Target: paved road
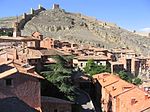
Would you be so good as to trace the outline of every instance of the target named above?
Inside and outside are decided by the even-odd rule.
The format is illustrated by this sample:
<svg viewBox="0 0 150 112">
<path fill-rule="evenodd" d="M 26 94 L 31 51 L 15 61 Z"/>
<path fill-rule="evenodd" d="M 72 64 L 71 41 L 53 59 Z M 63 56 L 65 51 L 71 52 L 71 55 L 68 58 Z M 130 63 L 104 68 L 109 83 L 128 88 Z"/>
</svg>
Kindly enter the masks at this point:
<svg viewBox="0 0 150 112">
<path fill-rule="evenodd" d="M 82 107 L 82 112 L 96 112 L 93 110 L 95 110 L 92 102 L 90 98 L 87 93 L 81 90 L 79 90 L 80 95 L 78 96 L 77 101 Z"/>
</svg>

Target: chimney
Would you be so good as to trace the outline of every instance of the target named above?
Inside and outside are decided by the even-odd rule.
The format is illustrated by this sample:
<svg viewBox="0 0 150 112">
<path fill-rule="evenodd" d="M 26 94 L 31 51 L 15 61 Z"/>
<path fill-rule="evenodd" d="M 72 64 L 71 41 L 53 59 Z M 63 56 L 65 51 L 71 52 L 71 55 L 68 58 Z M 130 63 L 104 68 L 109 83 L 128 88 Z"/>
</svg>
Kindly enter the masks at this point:
<svg viewBox="0 0 150 112">
<path fill-rule="evenodd" d="M 116 87 L 114 86 L 112 86 L 112 91 L 115 91 L 116 89 Z"/>
<path fill-rule="evenodd" d="M 21 33 L 19 27 L 19 23 L 18 22 L 14 22 L 13 25 L 13 37 L 21 36 Z"/>
<path fill-rule="evenodd" d="M 132 88 L 132 86 L 125 86 L 123 87 L 122 88 L 123 92 L 124 91 L 128 90 Z"/>
<path fill-rule="evenodd" d="M 98 74 L 98 80 L 102 79 L 101 78 Z"/>
<path fill-rule="evenodd" d="M 103 73 L 103 76 L 109 76 L 109 74 L 107 73 Z"/>
<path fill-rule="evenodd" d="M 17 49 L 15 48 L 14 47 L 13 54 L 13 58 L 14 60 L 18 59 Z"/>
<path fill-rule="evenodd" d="M 148 94 L 145 94 L 145 100 L 149 99 L 150 97 Z"/>
<path fill-rule="evenodd" d="M 106 81 L 103 77 L 103 82 L 107 82 Z"/>
<path fill-rule="evenodd" d="M 131 105 L 135 104 L 137 102 L 134 96 L 133 98 L 132 96 L 131 101 Z"/>
</svg>

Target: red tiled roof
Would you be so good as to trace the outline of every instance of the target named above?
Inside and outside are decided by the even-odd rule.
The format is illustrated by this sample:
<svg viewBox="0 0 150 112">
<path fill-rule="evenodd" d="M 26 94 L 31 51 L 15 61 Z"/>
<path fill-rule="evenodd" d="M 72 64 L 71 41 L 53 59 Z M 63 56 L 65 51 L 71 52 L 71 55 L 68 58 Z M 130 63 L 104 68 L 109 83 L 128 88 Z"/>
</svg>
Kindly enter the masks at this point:
<svg viewBox="0 0 150 112">
<path fill-rule="evenodd" d="M 136 87 L 136 88 L 133 89 L 123 94 L 122 94 L 119 96 L 118 97 L 122 103 L 123 103 L 130 112 L 140 112 L 148 108 L 150 108 L 150 95 Z M 135 101 L 132 105 L 131 100 L 132 100 L 134 99 Z"/>
<path fill-rule="evenodd" d="M 5 62 L 0 64 L 0 65 L 4 65 L 4 64 L 13 67 L 1 73 L 0 74 L 0 79 L 14 74 L 15 73 L 19 72 L 20 73 L 31 76 L 38 78 L 45 79 L 43 77 L 38 74 L 34 71 L 33 72 L 29 72 L 29 70 L 34 68 L 34 66 L 31 66 L 26 68 L 20 65 L 20 63 L 18 64 L 17 65 L 15 61 L 15 63 L 12 61 L 9 61 Z"/>
<path fill-rule="evenodd" d="M 110 95 L 113 97 L 114 97 L 123 93 L 134 88 L 135 86 L 123 80 L 119 79 L 117 82 L 112 84 L 105 87 L 106 90 L 109 91 Z"/>
<path fill-rule="evenodd" d="M 143 110 L 150 109 L 150 95 L 146 92 L 136 86 L 125 81 L 114 75 L 107 73 L 101 73 L 103 74 L 94 75 L 93 78 L 96 78 L 101 85 L 107 92 L 107 94 L 109 94 L 118 101 L 116 105 L 118 105 L 120 106 L 116 108 L 120 108 L 120 110 L 124 109 L 128 111 L 129 112 L 142 112 Z M 122 106 L 124 107 L 121 107 Z"/>
<path fill-rule="evenodd" d="M 95 75 L 92 77 L 98 80 L 98 81 L 102 86 L 103 87 L 104 87 L 117 82 L 119 81 L 119 77 L 115 76 L 111 76 L 113 75 L 109 73 L 102 73 L 100 74 Z"/>
</svg>

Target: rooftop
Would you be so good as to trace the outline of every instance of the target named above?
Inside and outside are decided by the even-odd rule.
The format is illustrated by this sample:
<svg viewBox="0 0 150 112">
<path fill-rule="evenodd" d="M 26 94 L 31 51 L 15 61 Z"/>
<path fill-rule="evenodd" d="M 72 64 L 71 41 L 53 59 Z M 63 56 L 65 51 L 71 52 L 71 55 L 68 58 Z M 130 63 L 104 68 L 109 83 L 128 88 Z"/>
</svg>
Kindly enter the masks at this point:
<svg viewBox="0 0 150 112">
<path fill-rule="evenodd" d="M 52 103 L 56 103 L 59 104 L 57 103 L 62 104 L 73 104 L 73 103 L 69 101 L 56 98 L 52 97 L 50 97 L 42 96 L 41 100 L 44 104 L 44 102 Z"/>
<path fill-rule="evenodd" d="M 15 41 L 13 42 L 20 41 L 33 41 L 40 40 L 40 39 L 30 36 L 26 36 L 16 37 L 2 36 L 0 36 L 0 42 L 8 41 L 6 42 Z"/>
<path fill-rule="evenodd" d="M 121 80 L 119 80 L 115 83 L 112 84 L 105 87 L 107 91 L 109 91 L 112 97 L 114 97 L 128 91 L 129 90 L 133 89 L 135 86 L 125 81 L 120 79 Z"/>
<path fill-rule="evenodd" d="M 140 112 L 147 109 L 148 108 L 150 108 L 150 95 L 142 90 L 136 87 L 136 88 L 133 89 L 123 94 L 119 95 L 120 100 L 125 106 L 126 104 L 126 107 L 129 111 L 134 112 Z M 131 101 L 134 100 L 134 101 L 132 104 Z"/>
<path fill-rule="evenodd" d="M 115 53 L 131 53 L 135 54 L 135 51 L 134 50 L 122 48 L 123 49 L 112 49 L 111 51 Z"/>
<path fill-rule="evenodd" d="M 119 77 L 115 76 L 111 76 L 113 75 L 109 73 L 100 73 L 102 74 L 97 74 L 92 77 L 96 79 L 97 79 L 99 83 L 100 83 L 102 87 L 105 87 L 111 84 L 113 84 L 119 81 Z"/>
<path fill-rule="evenodd" d="M 37 110 L 36 110 L 33 108 L 32 108 L 24 102 L 18 98 L 16 97 L 10 97 L 8 98 L 0 99 L 0 111 L 7 112 L 37 112 Z"/>
<path fill-rule="evenodd" d="M 6 70 L 1 72 L 0 75 L 0 79 L 5 78 L 3 77 L 7 77 L 14 74 L 18 72 L 22 74 L 27 75 L 38 78 L 43 79 L 45 79 L 43 77 L 38 74 L 34 71 L 34 66 L 29 66 L 31 65 L 25 66 L 21 63 L 17 63 L 12 61 L 7 61 L 5 62 L 4 62 L 0 64 L 1 66 L 4 65 L 6 65 L 2 68 L 6 69 L 4 68 L 9 68 L 7 69 Z"/>
<path fill-rule="evenodd" d="M 79 60 L 87 60 L 91 59 L 96 60 L 110 60 L 110 58 L 104 55 L 101 55 L 97 56 L 77 56 L 76 58 Z"/>
</svg>

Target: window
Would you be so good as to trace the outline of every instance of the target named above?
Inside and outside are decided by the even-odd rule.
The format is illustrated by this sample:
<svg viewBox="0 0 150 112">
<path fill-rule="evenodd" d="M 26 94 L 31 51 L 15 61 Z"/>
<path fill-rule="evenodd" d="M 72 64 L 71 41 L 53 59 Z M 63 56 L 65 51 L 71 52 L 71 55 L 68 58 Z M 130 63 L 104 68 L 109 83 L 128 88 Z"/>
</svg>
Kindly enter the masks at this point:
<svg viewBox="0 0 150 112">
<path fill-rule="evenodd" d="M 58 110 L 56 109 L 54 109 L 54 112 L 58 112 Z"/>
<path fill-rule="evenodd" d="M 9 79 L 5 79 L 5 82 L 6 86 L 12 86 L 13 82 L 12 83 L 12 78 L 7 78 Z"/>
<path fill-rule="evenodd" d="M 81 67 L 83 67 L 83 63 L 81 63 Z"/>
</svg>

